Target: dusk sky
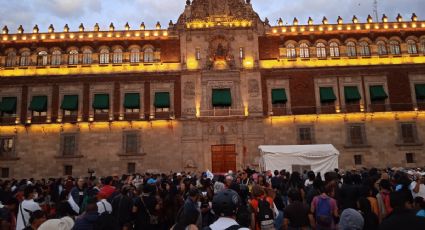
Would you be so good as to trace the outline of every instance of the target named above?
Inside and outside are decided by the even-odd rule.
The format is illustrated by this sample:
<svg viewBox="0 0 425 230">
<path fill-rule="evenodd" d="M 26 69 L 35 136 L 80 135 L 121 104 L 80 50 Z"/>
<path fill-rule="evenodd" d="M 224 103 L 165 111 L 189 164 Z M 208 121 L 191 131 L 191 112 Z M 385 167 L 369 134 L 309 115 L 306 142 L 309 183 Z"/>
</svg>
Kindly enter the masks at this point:
<svg viewBox="0 0 425 230">
<path fill-rule="evenodd" d="M 165 27 L 171 19 L 174 23 L 183 10 L 186 0 L 0 0 L 0 27 L 7 25 L 11 33 L 15 33 L 18 26 L 22 24 L 27 32 L 32 31 L 33 25 L 38 24 L 41 31 L 47 31 L 48 25 L 53 24 L 58 31 L 62 31 L 64 24 L 69 24 L 71 30 L 77 30 L 80 23 L 83 22 L 86 28 L 92 30 L 94 24 L 98 22 L 102 30 L 106 30 L 112 21 L 118 31 L 123 28 L 128 21 L 135 30 L 143 20 L 148 28 L 153 28 L 158 20 Z M 279 17 L 283 18 L 286 23 L 291 23 L 294 17 L 298 18 L 301 23 L 305 23 L 310 15 L 318 24 L 325 15 L 333 24 L 340 14 L 347 23 L 355 15 L 363 22 L 368 14 L 373 14 L 373 0 L 252 0 L 253 7 L 259 14 L 262 19 L 268 17 L 272 25 L 275 25 Z M 395 20 L 397 13 L 401 13 L 405 19 L 410 20 L 412 12 L 416 13 L 420 20 L 425 19 L 425 0 L 379 0 L 379 18 L 384 12 L 391 20 Z"/>
</svg>

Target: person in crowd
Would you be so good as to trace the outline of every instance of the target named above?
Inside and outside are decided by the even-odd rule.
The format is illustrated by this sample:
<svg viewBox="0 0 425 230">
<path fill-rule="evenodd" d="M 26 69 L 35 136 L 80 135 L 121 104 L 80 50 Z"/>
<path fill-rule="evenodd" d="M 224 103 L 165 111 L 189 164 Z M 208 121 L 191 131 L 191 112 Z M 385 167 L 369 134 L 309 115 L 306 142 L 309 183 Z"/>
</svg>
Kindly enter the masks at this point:
<svg viewBox="0 0 425 230">
<path fill-rule="evenodd" d="M 197 230 L 199 229 L 197 225 L 198 220 L 199 216 L 199 212 L 195 209 L 188 209 L 185 214 L 185 215 L 180 216 L 177 220 L 176 224 L 170 229 L 172 230 Z"/>
<path fill-rule="evenodd" d="M 356 184 L 354 184 L 354 177 L 351 173 L 347 173 L 343 178 L 343 183 L 339 191 L 340 199 L 340 208 L 343 210 L 349 208 L 354 209 L 357 207 L 356 202 L 358 200 L 360 193 Z"/>
<path fill-rule="evenodd" d="M 196 213 L 198 217 L 196 224 L 198 228 L 202 228 L 202 217 L 201 219 L 200 211 L 198 205 L 198 201 L 200 197 L 200 193 L 198 189 L 194 188 L 196 189 L 190 189 L 188 195 L 188 197 L 185 202 L 181 214 L 184 216 L 188 215 L 188 213 Z M 192 210 L 196 210 L 198 212 L 196 212 Z"/>
<path fill-rule="evenodd" d="M 117 221 L 119 225 L 120 229 L 126 230 L 130 230 L 132 226 L 132 209 L 134 204 L 133 201 L 132 197 L 133 189 L 130 185 L 124 185 L 121 190 L 121 194 L 115 197 L 112 202 L 112 214 L 113 216 Z"/>
<path fill-rule="evenodd" d="M 84 178 L 79 178 L 77 181 L 76 185 L 70 190 L 69 201 L 74 211 L 80 214 L 84 211 L 84 199 L 88 197 L 87 194 L 87 192 L 85 180 Z"/>
<path fill-rule="evenodd" d="M 254 185 L 252 188 L 252 199 L 250 200 L 250 204 L 252 212 L 251 223 L 251 229 L 260 229 L 261 221 L 259 206 L 259 204 L 265 202 L 264 206 L 265 206 L 272 211 L 271 215 L 269 218 L 274 220 L 277 215 L 274 211 L 274 203 L 272 198 L 267 196 L 266 197 L 265 191 L 263 187 L 259 185 Z"/>
<path fill-rule="evenodd" d="M 425 225 L 425 219 L 418 217 L 413 209 L 413 198 L 411 192 L 407 189 L 402 189 L 402 190 L 391 193 L 390 198 L 390 202 L 393 210 L 382 222 L 379 229 L 382 230 L 398 230 L 402 229 L 417 230 L 423 229 Z"/>
<path fill-rule="evenodd" d="M 346 208 L 341 214 L 339 225 L 339 230 L 363 230 L 364 224 L 364 220 L 361 214 L 356 210 L 351 208 Z"/>
<path fill-rule="evenodd" d="M 48 220 L 41 225 L 38 229 L 39 230 L 70 230 L 72 229 L 75 223 L 73 218 L 77 215 L 67 201 L 64 202 L 60 202 L 57 206 L 57 218 Z"/>
<path fill-rule="evenodd" d="M 33 211 L 30 215 L 29 223 L 30 225 L 23 229 L 26 230 L 38 230 L 40 225 L 44 223 L 45 222 L 47 218 L 46 217 L 46 213 L 40 210 Z"/>
<path fill-rule="evenodd" d="M 30 214 L 38 210 L 42 210 L 38 203 L 37 203 L 33 200 L 38 198 L 38 194 L 35 187 L 31 185 L 29 185 L 25 188 L 24 192 L 24 196 L 25 200 L 23 200 L 20 204 L 18 208 L 17 221 L 16 230 L 21 230 L 29 226 L 30 226 Z"/>
<path fill-rule="evenodd" d="M 307 171 L 307 180 L 305 180 L 304 187 L 307 188 L 313 185 L 314 181 L 316 178 L 316 176 L 314 172 L 313 171 L 309 171 L 308 173 Z"/>
<path fill-rule="evenodd" d="M 71 229 L 76 230 L 93 230 L 97 224 L 99 219 L 98 208 L 96 200 L 96 199 L 91 198 L 93 199 L 89 199 L 86 208 L 85 212 L 80 216 L 76 218 L 74 227 Z"/>
<path fill-rule="evenodd" d="M 379 219 L 377 214 L 372 211 L 372 207 L 370 202 L 369 197 L 367 198 L 363 197 L 358 200 L 358 208 L 362 216 L 364 221 L 364 225 L 363 230 L 373 230 L 378 229 L 379 223 Z"/>
<path fill-rule="evenodd" d="M 335 194 L 335 185 L 329 181 L 321 195 L 314 197 L 311 206 L 311 213 L 314 213 L 316 229 L 320 230 L 323 229 L 328 229 L 333 230 L 337 228 L 335 220 L 339 217 L 338 206 L 336 201 L 333 197 Z"/>
<path fill-rule="evenodd" d="M 97 196 L 98 201 L 97 204 L 98 208 L 97 208 L 99 215 L 103 214 L 105 211 L 107 214 L 111 214 L 113 210 L 112 207 L 112 206 L 104 196 L 104 194 L 100 193 Z"/>
<path fill-rule="evenodd" d="M 156 198 L 156 187 L 152 184 L 152 180 L 151 183 L 148 183 L 142 186 L 142 194 L 135 200 L 132 212 L 135 214 L 135 230 L 154 230 L 158 229 L 158 216 L 156 216 L 157 211 L 159 210 L 159 206 L 158 202 Z"/>
<path fill-rule="evenodd" d="M 105 178 L 103 182 L 103 185 L 98 194 L 99 195 L 105 199 L 109 199 L 108 200 L 114 195 L 118 195 L 116 194 L 116 187 L 115 187 L 112 185 L 114 181 L 114 177 L 110 176 L 109 176 Z"/>
<path fill-rule="evenodd" d="M 214 230 L 249 230 L 249 228 L 243 227 L 239 225 L 236 221 L 236 217 L 240 203 L 240 197 L 235 191 L 230 189 L 226 189 L 216 194 L 213 199 L 212 203 L 212 207 L 215 213 L 219 218 L 214 223 L 210 225 L 207 229 Z"/>
<path fill-rule="evenodd" d="M 411 182 L 410 187 L 411 192 L 412 190 L 412 194 L 414 198 L 419 197 L 425 198 L 425 175 L 421 175 L 419 174 L 414 177 L 415 179 L 415 180 Z"/>
<path fill-rule="evenodd" d="M 17 208 L 19 205 L 19 201 L 15 198 L 12 197 L 8 199 L 10 200 L 5 201 L 4 204 L 0 204 L 0 229 L 9 230 L 15 230 L 16 228 L 16 218 Z"/>
<path fill-rule="evenodd" d="M 383 179 L 382 179 L 379 184 L 380 191 L 379 192 L 376 196 L 378 202 L 379 210 L 379 218 L 380 222 L 391 213 L 393 209 L 390 203 L 390 196 L 392 189 L 389 180 Z"/>
<path fill-rule="evenodd" d="M 297 229 L 302 230 L 306 230 L 312 228 L 314 228 L 315 224 L 314 218 L 312 214 L 308 205 L 302 202 L 301 194 L 298 190 L 292 189 L 288 193 L 289 203 L 288 207 L 285 208 L 284 213 L 284 221 L 283 228 L 286 230 L 293 230 Z"/>
<path fill-rule="evenodd" d="M 421 197 L 416 197 L 415 199 L 415 203 L 414 208 L 416 212 L 417 210 L 416 216 L 420 217 L 425 218 L 425 199 Z"/>
</svg>

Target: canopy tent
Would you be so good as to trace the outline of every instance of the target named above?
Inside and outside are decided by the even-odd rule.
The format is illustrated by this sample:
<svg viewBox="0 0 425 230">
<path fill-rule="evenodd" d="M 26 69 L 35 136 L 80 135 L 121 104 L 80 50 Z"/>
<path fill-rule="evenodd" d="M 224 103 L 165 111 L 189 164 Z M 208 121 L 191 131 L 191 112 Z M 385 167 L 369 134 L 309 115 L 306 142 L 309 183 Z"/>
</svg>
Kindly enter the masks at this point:
<svg viewBox="0 0 425 230">
<path fill-rule="evenodd" d="M 260 164 L 261 170 L 270 171 L 285 169 L 290 172 L 294 171 L 311 170 L 315 172 L 315 173 L 320 172 L 322 176 L 327 172 L 332 171 L 336 168 L 338 168 L 338 160 L 339 152 L 332 144 L 328 144 L 324 145 L 261 145 L 259 148 L 261 155 Z"/>
</svg>

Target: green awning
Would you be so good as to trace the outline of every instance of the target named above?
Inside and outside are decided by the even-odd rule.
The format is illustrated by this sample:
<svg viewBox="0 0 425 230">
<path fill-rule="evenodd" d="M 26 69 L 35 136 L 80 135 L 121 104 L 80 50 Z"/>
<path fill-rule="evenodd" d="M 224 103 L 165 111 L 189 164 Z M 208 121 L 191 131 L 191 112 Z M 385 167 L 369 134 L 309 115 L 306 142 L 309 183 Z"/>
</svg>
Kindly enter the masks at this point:
<svg viewBox="0 0 425 230">
<path fill-rule="evenodd" d="M 215 107 L 223 106 L 224 107 L 230 107 L 232 104 L 232 100 L 231 93 L 230 89 L 213 89 L 212 96 L 212 105 Z"/>
<path fill-rule="evenodd" d="M 357 101 L 361 100 L 361 96 L 360 94 L 357 86 L 345 86 L 344 89 L 345 101 L 349 102 L 353 101 Z"/>
<path fill-rule="evenodd" d="M 140 109 L 140 94 L 138 93 L 126 93 L 124 99 L 124 108 L 129 109 Z"/>
<path fill-rule="evenodd" d="M 31 104 L 30 102 L 29 110 L 39 112 L 47 112 L 47 100 L 48 100 L 47 96 L 34 96 L 32 99 Z"/>
<path fill-rule="evenodd" d="M 425 84 L 417 84 L 415 85 L 416 97 L 418 99 L 425 99 Z"/>
<path fill-rule="evenodd" d="M 94 96 L 93 105 L 92 103 L 93 109 L 101 110 L 105 110 L 109 109 L 109 95 L 107 94 L 95 94 Z"/>
<path fill-rule="evenodd" d="M 154 106 L 157 108 L 170 108 L 170 96 L 169 92 L 156 92 L 155 95 Z"/>
<path fill-rule="evenodd" d="M 72 111 L 78 111 L 78 95 L 64 95 L 63 100 L 61 105 L 61 109 L 63 110 Z"/>
<path fill-rule="evenodd" d="M 384 100 L 388 98 L 388 96 L 384 89 L 385 88 L 381 85 L 376 85 L 378 86 L 370 86 L 370 96 L 372 101 L 380 100 Z"/>
<path fill-rule="evenodd" d="M 337 99 L 335 95 L 332 87 L 321 87 L 320 90 L 320 98 L 321 102 L 332 102 L 336 100 Z"/>
<path fill-rule="evenodd" d="M 0 111 L 6 113 L 11 114 L 15 114 L 16 112 L 17 102 L 17 98 L 15 97 L 4 97 L 0 103 Z"/>
<path fill-rule="evenodd" d="M 272 89 L 272 104 L 279 104 L 286 103 L 287 101 L 287 97 L 285 89 Z"/>
</svg>

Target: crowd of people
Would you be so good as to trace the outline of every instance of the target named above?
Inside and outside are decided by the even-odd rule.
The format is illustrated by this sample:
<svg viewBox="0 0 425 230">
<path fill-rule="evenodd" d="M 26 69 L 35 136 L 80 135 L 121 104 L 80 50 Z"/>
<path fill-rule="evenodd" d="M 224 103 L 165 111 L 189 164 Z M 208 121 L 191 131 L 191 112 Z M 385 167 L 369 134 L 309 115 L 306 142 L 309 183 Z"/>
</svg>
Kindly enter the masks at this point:
<svg viewBox="0 0 425 230">
<path fill-rule="evenodd" d="M 214 175 L 209 171 L 199 174 L 185 172 L 162 174 L 148 173 L 98 178 L 94 176 L 75 178 L 9 180 L 0 180 L 0 230 L 171 230 L 195 230 L 199 229 L 228 230 L 246 229 L 259 230 L 284 229 L 291 230 L 307 230 L 311 229 L 324 230 L 358 230 L 425 229 L 425 173 L 421 170 L 388 169 L 380 170 L 374 168 L 354 171 L 341 172 L 336 169 L 323 175 L 311 171 L 299 172 L 276 171 L 259 173 L 248 168 L 237 172 L 230 171 L 226 174 Z"/>
</svg>

